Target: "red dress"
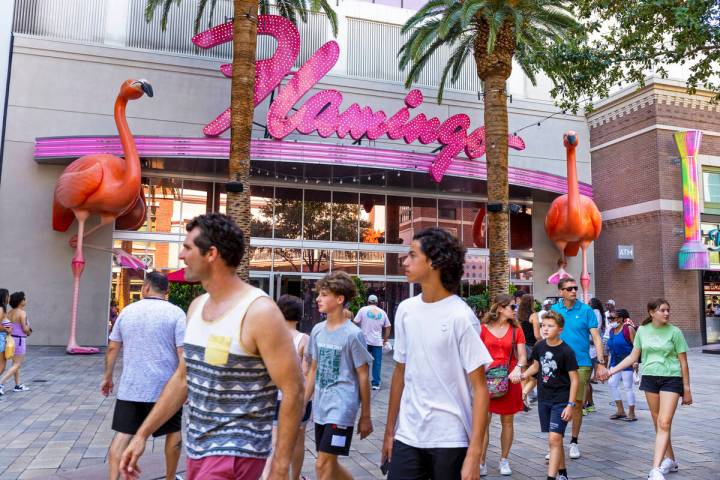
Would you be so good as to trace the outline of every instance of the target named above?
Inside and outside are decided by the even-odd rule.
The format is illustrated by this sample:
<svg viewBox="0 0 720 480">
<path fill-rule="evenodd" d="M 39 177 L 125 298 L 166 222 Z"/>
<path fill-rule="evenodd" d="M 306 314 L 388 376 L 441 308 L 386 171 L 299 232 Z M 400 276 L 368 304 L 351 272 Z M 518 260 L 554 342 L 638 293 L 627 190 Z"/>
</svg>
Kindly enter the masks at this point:
<svg viewBox="0 0 720 480">
<path fill-rule="evenodd" d="M 512 328 L 508 328 L 506 334 L 501 338 L 497 337 L 483 324 L 480 336 L 494 361 L 489 368 L 506 365 L 510 355 L 512 343 Z M 489 412 L 496 414 L 514 414 L 523 410 L 522 393 L 522 387 L 521 383 L 514 384 L 510 381 L 508 392 L 502 397 L 490 399 Z M 509 372 L 512 372 L 518 362 L 517 353 L 519 344 L 525 344 L 525 338 L 522 329 L 515 327 L 515 342 L 516 350 L 509 367 Z"/>
</svg>

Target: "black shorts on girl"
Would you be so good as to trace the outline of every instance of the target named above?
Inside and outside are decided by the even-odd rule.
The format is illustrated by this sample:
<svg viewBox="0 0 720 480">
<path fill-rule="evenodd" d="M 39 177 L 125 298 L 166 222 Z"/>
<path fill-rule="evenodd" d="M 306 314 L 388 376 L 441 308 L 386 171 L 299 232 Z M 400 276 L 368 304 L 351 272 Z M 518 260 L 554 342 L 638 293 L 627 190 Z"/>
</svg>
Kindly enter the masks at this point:
<svg viewBox="0 0 720 480">
<path fill-rule="evenodd" d="M 684 392 L 683 380 L 682 377 L 664 376 L 657 376 L 643 375 L 639 388 L 640 390 L 651 393 L 658 393 L 662 391 L 676 393 L 682 396 Z"/>
<path fill-rule="evenodd" d="M 538 402 L 538 413 L 540 420 L 541 428 L 541 432 L 546 433 L 550 432 L 559 434 L 563 437 L 566 429 L 567 422 L 562 419 L 561 415 L 567 404 L 567 402 L 558 403 L 542 402 Z"/>
</svg>

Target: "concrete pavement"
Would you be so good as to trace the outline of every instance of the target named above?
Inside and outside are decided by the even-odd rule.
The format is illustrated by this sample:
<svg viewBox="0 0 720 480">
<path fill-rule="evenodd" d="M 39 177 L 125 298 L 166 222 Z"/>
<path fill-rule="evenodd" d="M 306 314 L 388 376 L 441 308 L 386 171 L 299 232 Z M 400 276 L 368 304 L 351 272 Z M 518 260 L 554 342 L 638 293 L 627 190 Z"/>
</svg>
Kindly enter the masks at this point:
<svg viewBox="0 0 720 480">
<path fill-rule="evenodd" d="M 98 389 L 103 367 L 103 356 L 67 356 L 60 347 L 31 347 L 20 379 L 32 389 L 28 392 L 16 393 L 6 386 L 6 394 L 0 402 L 0 479 L 59 478 L 82 478 L 86 480 L 106 478 L 106 453 L 113 434 L 110 428 L 115 398 L 102 398 Z M 638 391 L 638 422 L 628 423 L 608 420 L 613 410 L 607 385 L 596 385 L 595 396 L 598 412 L 585 417 L 580 439 L 582 459 L 569 461 L 569 478 L 591 480 L 645 479 L 650 466 L 654 432 L 643 394 Z M 673 441 L 680 464 L 680 473 L 668 475 L 668 480 L 720 480 L 720 356 L 703 354 L 696 348 L 689 354 L 694 402 L 693 407 L 679 407 L 673 427 Z M 493 418 L 490 434 L 491 441 L 488 457 L 489 479 L 511 478 L 520 480 L 545 478 L 546 437 L 540 433 L 536 410 L 516 416 L 515 440 L 510 457 L 513 477 L 499 477 L 497 466 L 499 458 L 499 421 Z M 342 461 L 358 480 L 383 478 L 378 467 L 387 406 L 392 360 L 386 355 L 383 370 L 383 389 L 373 393 L 372 409 L 375 432 L 366 440 L 354 439 L 350 457 Z M 149 441 L 143 478 L 163 478 L 162 439 Z M 314 469 L 313 432 L 311 427 L 307 433 L 304 473 L 308 478 L 315 478 Z"/>
</svg>

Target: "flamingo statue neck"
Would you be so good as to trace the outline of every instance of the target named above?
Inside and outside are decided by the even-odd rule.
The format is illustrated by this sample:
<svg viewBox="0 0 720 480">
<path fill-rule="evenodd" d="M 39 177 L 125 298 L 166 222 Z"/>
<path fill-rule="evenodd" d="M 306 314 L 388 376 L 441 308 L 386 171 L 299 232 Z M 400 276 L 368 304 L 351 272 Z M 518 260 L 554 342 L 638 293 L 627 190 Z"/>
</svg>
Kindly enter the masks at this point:
<svg viewBox="0 0 720 480">
<path fill-rule="evenodd" d="M 580 198 L 576 162 L 576 145 L 569 141 L 566 145 L 567 167 L 567 187 L 568 191 L 567 212 L 568 219 L 575 224 L 579 224 L 580 206 Z"/>
<path fill-rule="evenodd" d="M 125 163 L 124 178 L 126 182 L 139 183 L 141 175 L 141 166 L 134 139 L 128 125 L 125 112 L 128 100 L 127 96 L 121 91 L 116 100 L 114 110 L 114 116 L 120 140 L 123 147 Z"/>
</svg>

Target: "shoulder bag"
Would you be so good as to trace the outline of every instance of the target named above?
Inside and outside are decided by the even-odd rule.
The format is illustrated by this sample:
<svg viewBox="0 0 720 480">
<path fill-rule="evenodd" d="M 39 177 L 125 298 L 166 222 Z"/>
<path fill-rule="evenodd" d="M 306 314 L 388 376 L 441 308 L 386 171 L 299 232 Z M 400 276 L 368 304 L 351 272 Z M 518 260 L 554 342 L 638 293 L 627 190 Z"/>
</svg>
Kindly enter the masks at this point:
<svg viewBox="0 0 720 480">
<path fill-rule="evenodd" d="M 499 398 L 505 395 L 509 389 L 509 369 L 515 350 L 515 327 L 511 325 L 512 331 L 512 339 L 510 355 L 506 364 L 489 369 L 486 373 L 486 379 L 490 398 Z"/>
</svg>

